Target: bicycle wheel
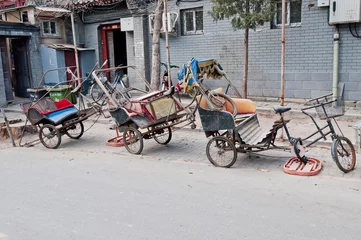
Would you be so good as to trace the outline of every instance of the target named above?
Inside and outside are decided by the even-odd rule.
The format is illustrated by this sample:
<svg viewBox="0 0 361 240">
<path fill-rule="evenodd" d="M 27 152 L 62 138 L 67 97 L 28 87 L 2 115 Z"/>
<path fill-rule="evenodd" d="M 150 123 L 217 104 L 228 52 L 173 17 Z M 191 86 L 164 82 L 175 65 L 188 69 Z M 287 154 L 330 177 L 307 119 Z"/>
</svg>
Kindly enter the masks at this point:
<svg viewBox="0 0 361 240">
<path fill-rule="evenodd" d="M 106 105 L 106 97 L 107 97 L 103 90 L 100 87 L 97 83 L 94 83 L 90 88 L 90 94 L 92 98 L 95 103 L 102 106 Z"/>
<path fill-rule="evenodd" d="M 66 134 L 69 138 L 74 139 L 78 139 L 83 135 L 84 131 L 84 126 L 82 122 L 78 122 L 70 126 L 69 129 L 66 130 Z"/>
<path fill-rule="evenodd" d="M 50 149 L 54 149 L 58 148 L 61 143 L 61 136 L 59 131 L 55 126 L 48 124 L 44 124 L 40 129 L 39 134 L 39 138 L 41 142 L 45 147 Z"/>
<path fill-rule="evenodd" d="M 333 141 L 331 151 L 332 157 L 339 169 L 345 173 L 347 173 L 353 170 L 355 166 L 356 162 L 356 156 L 354 147 L 350 140 L 348 138 L 341 136 L 339 136 Z"/>
<path fill-rule="evenodd" d="M 120 82 L 121 87 L 123 88 L 124 94 L 129 100 L 131 97 L 131 95 L 128 91 L 128 87 L 125 82 L 121 79 Z"/>
<path fill-rule="evenodd" d="M 217 136 L 215 137 L 211 138 L 206 147 L 206 153 L 207 157 L 209 160 L 214 166 L 221 167 L 229 168 L 230 167 L 236 162 L 237 158 L 237 153 L 236 148 L 233 142 L 229 139 L 225 137 L 221 136 Z"/>
<path fill-rule="evenodd" d="M 136 129 L 133 127 L 128 127 L 123 133 L 123 140 L 125 148 L 131 153 L 134 154 L 139 154 L 142 152 L 143 148 L 143 138 L 141 132 Z"/>
<path fill-rule="evenodd" d="M 168 144 L 171 140 L 172 136 L 172 132 L 170 127 L 168 127 L 161 130 L 156 131 L 153 136 L 155 141 L 160 144 L 164 145 Z"/>
<path fill-rule="evenodd" d="M 226 108 L 227 102 L 231 104 L 233 108 L 233 112 L 230 113 L 234 116 L 236 116 L 238 112 L 237 107 L 235 103 L 230 97 L 225 94 L 213 92 L 209 94 L 209 99 L 212 103 L 214 107 L 218 110 L 225 110 Z"/>
</svg>

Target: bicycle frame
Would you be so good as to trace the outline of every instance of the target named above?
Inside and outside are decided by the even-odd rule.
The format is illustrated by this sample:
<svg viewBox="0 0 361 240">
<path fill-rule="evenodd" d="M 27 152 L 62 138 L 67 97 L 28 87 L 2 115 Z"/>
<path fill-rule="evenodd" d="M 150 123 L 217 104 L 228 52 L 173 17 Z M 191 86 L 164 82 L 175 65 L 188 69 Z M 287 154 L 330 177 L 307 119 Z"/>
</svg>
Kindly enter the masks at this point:
<svg viewBox="0 0 361 240">
<path fill-rule="evenodd" d="M 334 127 L 332 123 L 332 119 L 333 119 L 342 135 L 343 135 L 341 130 L 337 122 L 334 118 L 329 118 L 324 107 L 325 103 L 320 103 L 320 104 L 309 107 L 303 108 L 302 107 L 301 112 L 309 117 L 312 121 L 315 126 L 316 126 L 317 130 L 306 137 L 300 140 L 305 141 L 318 134 L 322 135 L 306 145 L 305 146 L 305 147 L 309 147 L 317 142 L 322 139 L 326 140 L 326 137 L 331 134 L 331 138 L 332 140 L 336 139 L 337 135 Z M 305 111 L 314 108 L 319 107 L 320 105 L 323 109 L 327 118 L 326 121 L 327 124 L 321 127 L 318 125 L 314 118 L 308 113 Z M 279 115 L 281 115 L 281 119 L 288 139 L 292 138 L 289 133 L 288 129 L 286 125 L 282 114 Z M 330 129 L 326 132 L 323 131 L 326 129 Z M 334 102 L 338 100 L 335 100 L 331 102 Z"/>
</svg>

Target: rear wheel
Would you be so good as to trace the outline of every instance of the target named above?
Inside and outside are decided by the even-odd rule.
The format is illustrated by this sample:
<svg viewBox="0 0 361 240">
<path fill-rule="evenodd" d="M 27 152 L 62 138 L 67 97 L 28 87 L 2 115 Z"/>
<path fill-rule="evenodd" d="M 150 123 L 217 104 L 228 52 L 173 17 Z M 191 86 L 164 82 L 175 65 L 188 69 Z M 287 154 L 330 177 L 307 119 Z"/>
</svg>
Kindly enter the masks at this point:
<svg viewBox="0 0 361 240">
<path fill-rule="evenodd" d="M 171 140 L 172 136 L 172 132 L 170 127 L 169 127 L 162 129 L 155 132 L 153 136 L 154 140 L 158 143 L 164 145 L 168 144 Z"/>
<path fill-rule="evenodd" d="M 73 124 L 66 130 L 66 134 L 67 134 L 69 138 L 76 139 L 78 139 L 83 135 L 84 131 L 84 126 L 82 122 L 78 122 L 78 123 Z"/>
<path fill-rule="evenodd" d="M 136 129 L 133 127 L 128 127 L 123 133 L 123 140 L 125 148 L 131 153 L 134 154 L 139 154 L 142 152 L 143 148 L 143 138 L 141 132 Z"/>
<path fill-rule="evenodd" d="M 347 138 L 342 136 L 338 136 L 333 142 L 331 151 L 333 159 L 336 163 L 339 169 L 345 173 L 347 173 L 353 170 L 355 166 L 356 162 L 356 156 L 354 147 L 350 140 Z"/>
<path fill-rule="evenodd" d="M 97 83 L 95 83 L 91 86 L 90 90 L 90 94 L 92 98 L 95 103 L 102 106 L 106 105 L 106 94 L 104 92 Z"/>
<path fill-rule="evenodd" d="M 39 134 L 39 138 L 41 142 L 45 147 L 50 149 L 54 149 L 58 148 L 61 143 L 61 135 L 58 129 L 54 126 L 49 124 L 44 124 L 40 129 Z"/>
<path fill-rule="evenodd" d="M 237 158 L 237 153 L 236 148 L 233 142 L 229 139 L 225 137 L 221 136 L 216 136 L 211 139 L 208 143 L 206 149 L 206 154 L 209 160 L 214 166 L 221 167 L 229 168 L 230 167 L 236 162 Z"/>
</svg>

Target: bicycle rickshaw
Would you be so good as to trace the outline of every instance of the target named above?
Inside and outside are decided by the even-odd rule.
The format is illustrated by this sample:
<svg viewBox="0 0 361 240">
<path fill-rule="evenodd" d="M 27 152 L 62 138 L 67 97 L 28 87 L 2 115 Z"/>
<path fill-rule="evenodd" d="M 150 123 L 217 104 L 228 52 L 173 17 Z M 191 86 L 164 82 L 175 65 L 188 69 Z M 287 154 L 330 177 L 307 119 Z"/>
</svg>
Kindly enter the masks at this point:
<svg viewBox="0 0 361 240">
<path fill-rule="evenodd" d="M 39 83 L 34 95 L 37 96 L 30 101 L 21 105 L 21 107 L 26 115 L 28 121 L 34 126 L 39 127 L 39 140 L 46 148 L 55 149 L 59 147 L 61 143 L 61 136 L 66 134 L 69 138 L 76 139 L 80 139 L 84 132 L 84 127 L 83 122 L 96 114 L 100 115 L 102 111 L 101 107 L 88 100 L 89 106 L 85 107 L 84 99 L 85 97 L 80 93 L 83 82 L 73 74 L 69 67 L 49 70 L 44 73 L 40 82 Z M 42 96 L 38 94 L 47 74 L 55 71 L 64 71 L 64 73 L 71 73 L 72 79 L 69 81 L 57 83 L 47 89 L 47 93 Z M 77 86 L 66 94 L 63 99 L 58 99 L 54 100 L 48 97 L 48 93 L 60 85 L 65 83 L 68 84 L 69 82 Z M 79 94 L 80 97 L 79 108 L 67 99 L 68 95 L 72 95 L 72 98 L 76 98 L 75 94 Z M 97 68 L 98 64 L 96 64 L 91 71 L 93 71 Z M 25 144 L 25 146 L 37 141 L 36 139 L 35 141 Z M 21 147 L 22 136 L 19 143 Z"/>
<path fill-rule="evenodd" d="M 122 66 L 119 67 L 97 70 L 93 72 L 93 76 L 96 82 L 106 95 L 109 105 L 109 111 L 117 125 L 118 129 L 123 133 L 122 140 L 128 152 L 135 154 L 141 154 L 144 144 L 142 139 L 154 139 L 157 143 L 165 145 L 169 143 L 172 137 L 173 126 L 181 124 L 187 125 L 191 123 L 194 128 L 194 114 L 195 110 L 190 109 L 191 104 L 184 106 L 173 96 L 174 92 L 174 86 L 165 90 L 153 90 L 147 81 L 134 66 Z M 103 83 L 99 77 L 100 73 L 112 71 L 118 71 L 127 68 L 128 72 L 132 69 L 135 74 L 134 78 L 140 80 L 148 91 L 145 94 L 143 89 L 132 87 L 127 87 L 122 89 L 112 88 L 115 91 L 110 91 Z"/>
<path fill-rule="evenodd" d="M 285 149 L 285 147 L 276 146 L 275 142 L 278 130 L 284 128 L 291 146 L 291 150 L 299 160 L 306 164 L 308 159 L 305 155 L 305 148 L 315 143 L 321 139 L 326 140 L 326 136 L 330 134 L 333 141 L 331 151 L 332 157 L 341 171 L 348 172 L 354 169 L 356 161 L 356 157 L 354 147 L 350 140 L 344 136 L 335 119 L 337 117 L 343 114 L 343 85 L 339 85 L 339 96 L 336 100 L 332 100 L 332 93 L 310 100 L 313 105 L 302 109 L 303 113 L 311 118 L 317 129 L 316 131 L 306 138 L 295 138 L 290 135 L 286 125 L 288 121 L 284 119 L 283 114 L 290 110 L 290 107 L 279 107 L 275 108 L 275 113 L 280 115 L 280 119 L 274 122 L 273 126 L 267 131 L 263 131 L 259 123 L 255 108 L 252 113 L 252 109 L 246 106 L 250 104 L 245 99 L 238 104 L 234 103 L 235 99 L 224 98 L 223 101 L 229 102 L 223 105 L 231 104 L 232 108 L 228 110 L 227 107 L 217 108 L 213 102 L 204 91 L 204 79 L 212 78 L 216 79 L 224 77 L 228 83 L 226 94 L 230 87 L 235 89 L 236 96 L 240 97 L 239 94 L 219 63 L 215 59 L 200 61 L 193 59 L 184 66 L 178 77 L 184 88 L 184 90 L 192 95 L 202 93 L 198 99 L 198 110 L 203 128 L 207 138 L 211 137 L 206 147 L 206 156 L 213 165 L 221 167 L 231 167 L 236 161 L 238 152 L 244 153 L 257 152 L 272 149 Z M 327 125 L 320 127 L 311 115 L 305 111 L 313 108 L 316 109 L 320 119 L 326 120 Z M 304 147 L 301 143 L 318 134 L 322 135 Z M 341 134 L 337 135 L 332 123 L 333 119 Z M 202 104 L 202 97 L 207 101 Z"/>
</svg>

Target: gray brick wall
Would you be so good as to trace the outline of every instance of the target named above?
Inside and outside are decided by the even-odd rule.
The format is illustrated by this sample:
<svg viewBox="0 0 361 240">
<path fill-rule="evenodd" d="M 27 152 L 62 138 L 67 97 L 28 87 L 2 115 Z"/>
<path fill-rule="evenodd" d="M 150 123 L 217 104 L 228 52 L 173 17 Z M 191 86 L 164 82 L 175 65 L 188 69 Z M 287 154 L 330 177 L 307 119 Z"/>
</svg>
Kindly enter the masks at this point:
<svg viewBox="0 0 361 240">
<path fill-rule="evenodd" d="M 303 1 L 302 14 L 302 23 L 300 27 L 286 28 L 286 56 L 285 95 L 289 98 L 307 98 L 319 96 L 332 90 L 333 47 L 333 39 L 334 27 L 328 25 L 328 8 L 308 8 L 308 1 Z M 178 37 L 170 37 L 171 53 L 171 63 L 182 64 L 194 57 L 200 59 L 217 58 L 240 90 L 241 88 L 243 65 L 243 30 L 234 31 L 228 20 L 214 22 L 208 13 L 211 9 L 211 0 L 205 0 L 193 3 L 182 2 L 177 7 L 174 2 L 169 2 L 169 10 L 179 13 L 181 9 L 203 7 L 204 13 L 204 35 L 180 36 L 180 25 L 178 21 Z M 249 71 L 248 92 L 250 96 L 259 96 L 276 97 L 280 96 L 281 44 L 281 29 L 271 29 L 269 22 L 255 31 L 250 30 L 249 53 Z M 346 83 L 345 92 L 345 98 L 349 100 L 361 100 L 361 86 L 360 82 L 361 64 L 361 48 L 360 39 L 355 38 L 349 33 L 348 25 L 340 25 L 340 69 L 339 80 Z M 161 39 L 161 52 L 162 60 L 166 61 L 165 38 Z M 173 79 L 176 73 L 172 73 Z"/>
<path fill-rule="evenodd" d="M 332 91 L 333 45 L 333 39 L 334 27 L 328 25 L 328 8 L 308 8 L 309 1 L 304 0 L 302 10 L 302 23 L 300 27 L 286 28 L 286 56 L 285 97 L 290 98 L 312 98 Z M 168 1 L 168 11 L 179 13 L 183 9 L 203 7 L 204 17 L 204 35 L 181 36 L 180 18 L 177 25 L 178 36 L 170 36 L 171 63 L 181 65 L 193 57 L 200 59 L 216 58 L 222 65 L 239 90 L 241 90 L 243 65 L 243 30 L 233 31 L 229 20 L 214 22 L 208 13 L 212 6 L 210 0 L 204 0 L 195 2 L 181 2 L 178 7 L 175 1 Z M 250 30 L 249 53 L 249 71 L 248 92 L 250 96 L 278 97 L 280 93 L 281 47 L 281 29 L 271 29 L 269 22 L 255 31 Z M 339 80 L 346 83 L 345 92 L 345 98 L 349 100 L 361 100 L 361 85 L 359 80 L 361 60 L 359 39 L 353 37 L 349 32 L 347 25 L 340 25 L 340 69 Z M 128 65 L 137 64 L 149 79 L 151 66 L 151 39 L 147 17 L 134 16 L 135 31 L 127 33 L 127 49 Z M 87 47 L 94 48 L 99 56 L 99 46 L 100 40 L 98 28 L 101 24 L 112 23 L 119 20 L 111 20 L 121 17 L 128 17 L 130 12 L 124 11 L 110 13 L 106 15 L 96 14 L 85 15 L 84 32 Z M 166 62 L 165 36 L 161 40 L 161 60 Z M 211 85 L 220 86 L 222 82 L 208 81 Z M 173 82 L 176 80 L 176 71 L 172 71 Z"/>
</svg>

